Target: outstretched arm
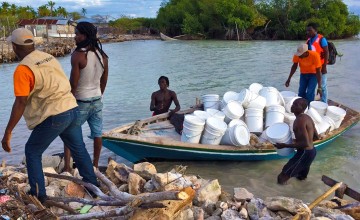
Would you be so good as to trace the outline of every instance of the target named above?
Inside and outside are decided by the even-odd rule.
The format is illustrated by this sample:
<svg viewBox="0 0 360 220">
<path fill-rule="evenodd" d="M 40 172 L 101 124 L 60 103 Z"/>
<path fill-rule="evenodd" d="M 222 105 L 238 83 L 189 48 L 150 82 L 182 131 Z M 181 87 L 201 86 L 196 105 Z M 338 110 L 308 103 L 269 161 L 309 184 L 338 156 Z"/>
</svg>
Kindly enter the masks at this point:
<svg viewBox="0 0 360 220">
<path fill-rule="evenodd" d="M 288 87 L 289 87 L 290 83 L 290 81 L 293 75 L 296 71 L 298 66 L 298 63 L 293 63 L 293 64 L 290 71 L 287 81 L 285 82 L 285 86 Z"/>
<path fill-rule="evenodd" d="M 298 129 L 296 132 L 296 142 L 291 144 L 275 144 L 275 147 L 280 149 L 283 148 L 290 148 L 303 149 L 309 146 L 311 146 L 313 145 L 312 140 L 309 139 L 308 131 L 306 122 L 305 120 L 297 124 L 299 125 Z"/>
</svg>

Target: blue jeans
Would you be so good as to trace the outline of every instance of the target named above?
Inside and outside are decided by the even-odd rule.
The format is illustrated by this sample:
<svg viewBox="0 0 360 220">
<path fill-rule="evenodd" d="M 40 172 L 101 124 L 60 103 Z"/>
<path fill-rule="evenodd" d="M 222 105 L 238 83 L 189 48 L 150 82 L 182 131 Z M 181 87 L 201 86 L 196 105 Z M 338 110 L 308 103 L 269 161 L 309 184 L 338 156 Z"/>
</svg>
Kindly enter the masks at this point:
<svg viewBox="0 0 360 220">
<path fill-rule="evenodd" d="M 95 97 L 87 99 L 77 100 L 78 108 L 79 106 L 80 115 L 77 119 L 77 123 L 81 126 L 87 121 L 91 131 L 91 138 L 100 137 L 102 137 L 103 120 L 102 113 L 103 104 L 100 96 L 96 97 Z"/>
<path fill-rule="evenodd" d="M 321 101 L 327 103 L 327 98 L 328 94 L 327 87 L 327 74 L 322 74 L 322 86 L 321 84 L 322 90 L 322 96 Z"/>
<path fill-rule="evenodd" d="M 308 102 L 314 101 L 315 97 L 315 89 L 317 85 L 318 81 L 317 82 L 316 74 L 300 74 L 299 88 L 298 95 L 303 98 L 307 99 Z"/>
<path fill-rule="evenodd" d="M 44 198 L 46 195 L 45 185 L 41 159 L 43 153 L 54 139 L 59 135 L 62 140 L 69 148 L 80 174 L 83 178 L 83 181 L 98 185 L 98 183 L 93 168 L 90 156 L 85 147 L 83 140 L 82 131 L 80 126 L 75 123 L 76 119 L 79 115 L 78 107 L 76 107 L 60 114 L 48 117 L 48 118 L 34 128 L 25 146 L 25 152 L 29 183 L 31 188 L 30 190 L 30 194 L 35 195 L 39 198 Z"/>
</svg>

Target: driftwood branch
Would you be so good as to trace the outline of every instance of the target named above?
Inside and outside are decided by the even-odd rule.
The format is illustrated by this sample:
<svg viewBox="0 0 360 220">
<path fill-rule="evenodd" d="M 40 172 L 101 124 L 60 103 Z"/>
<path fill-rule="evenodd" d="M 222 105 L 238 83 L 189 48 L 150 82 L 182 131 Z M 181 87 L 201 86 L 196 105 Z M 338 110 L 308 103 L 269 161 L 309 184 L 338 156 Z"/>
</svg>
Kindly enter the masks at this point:
<svg viewBox="0 0 360 220">
<path fill-rule="evenodd" d="M 46 176 L 55 178 L 68 180 L 84 186 L 85 187 L 90 190 L 103 200 L 109 201 L 114 199 L 106 195 L 97 187 L 90 183 L 85 182 L 77 178 L 71 177 L 72 176 L 67 176 L 63 175 L 55 174 L 44 172 L 45 177 Z"/>
<path fill-rule="evenodd" d="M 70 207 L 71 206 L 66 205 L 50 200 L 46 200 L 44 204 L 47 208 L 48 207 L 52 206 L 60 208 L 70 213 L 71 214 L 77 214 L 79 213 Z"/>
<path fill-rule="evenodd" d="M 96 170 L 95 169 L 95 173 L 98 178 L 108 187 L 111 195 L 122 201 L 126 201 L 128 202 L 134 199 L 134 196 L 130 194 L 123 192 L 119 191 L 115 184 L 111 181 L 103 174 L 100 171 Z"/>
<path fill-rule="evenodd" d="M 109 211 L 101 212 L 96 212 L 84 214 L 74 215 L 63 216 L 58 219 L 62 220 L 82 220 L 95 219 L 104 218 L 121 216 L 125 216 L 126 215 L 134 210 L 134 208 L 130 206 L 127 206 L 123 207 L 115 209 Z"/>
<path fill-rule="evenodd" d="M 48 197 L 48 200 L 46 201 L 52 201 L 65 203 L 76 202 L 89 205 L 98 206 L 124 206 L 129 202 L 126 202 L 118 200 L 111 201 L 97 200 L 90 200 L 81 198 L 71 197 Z M 141 208 L 162 208 L 166 207 L 162 204 L 160 203 L 153 202 L 149 203 L 144 203 L 139 206 Z"/>
</svg>

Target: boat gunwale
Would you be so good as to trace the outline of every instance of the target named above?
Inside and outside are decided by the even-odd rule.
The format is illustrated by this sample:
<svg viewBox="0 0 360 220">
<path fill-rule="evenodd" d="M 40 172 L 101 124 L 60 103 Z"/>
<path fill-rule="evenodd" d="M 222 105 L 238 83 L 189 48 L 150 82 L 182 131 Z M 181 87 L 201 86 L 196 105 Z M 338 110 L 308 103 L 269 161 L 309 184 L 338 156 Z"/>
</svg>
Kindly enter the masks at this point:
<svg viewBox="0 0 360 220">
<path fill-rule="evenodd" d="M 128 129 L 133 126 L 136 122 L 134 123 L 129 123 L 104 133 L 103 138 L 104 140 L 108 140 L 118 142 L 134 143 L 138 144 L 147 145 L 150 147 L 156 146 L 156 147 L 177 149 L 188 150 L 194 150 L 204 152 L 212 152 L 235 153 L 252 153 L 256 154 L 265 153 L 271 153 L 276 152 L 275 147 L 271 146 L 271 148 L 258 148 L 249 145 L 240 147 L 227 145 L 211 145 L 197 144 L 178 141 L 170 140 L 166 138 L 158 137 L 148 138 L 150 137 L 142 137 L 134 135 L 129 134 L 119 133 Z M 346 106 L 333 101 L 328 101 L 337 106 L 341 106 L 345 107 L 347 112 L 350 112 L 346 121 L 337 129 L 325 136 L 325 138 L 314 142 L 314 146 L 317 147 L 321 146 L 324 144 L 333 140 L 354 126 L 359 122 L 360 118 L 360 113 Z M 139 122 L 151 122 L 152 120 L 156 121 L 155 123 L 159 120 L 164 120 L 168 117 L 168 113 L 164 113 L 164 114 L 142 120 Z M 113 132 L 117 132 L 116 137 L 107 134 L 115 133 Z M 182 111 L 184 112 L 189 111 L 189 109 Z M 191 109 L 193 112 L 196 108 Z"/>
</svg>

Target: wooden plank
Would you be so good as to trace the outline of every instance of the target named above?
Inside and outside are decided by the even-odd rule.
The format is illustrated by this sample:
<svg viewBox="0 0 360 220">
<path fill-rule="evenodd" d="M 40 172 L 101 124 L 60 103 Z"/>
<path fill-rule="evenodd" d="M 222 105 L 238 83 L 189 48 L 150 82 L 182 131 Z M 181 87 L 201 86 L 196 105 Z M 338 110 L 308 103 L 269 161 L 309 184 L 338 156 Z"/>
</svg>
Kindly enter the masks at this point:
<svg viewBox="0 0 360 220">
<path fill-rule="evenodd" d="M 350 197 L 358 201 L 360 201 L 360 193 L 350 188 L 351 187 L 346 187 L 345 191 L 344 189 L 344 194 L 345 194 Z M 322 181 L 327 185 L 331 187 L 338 183 L 338 181 L 334 180 L 331 178 L 325 175 L 322 176 Z"/>
</svg>

